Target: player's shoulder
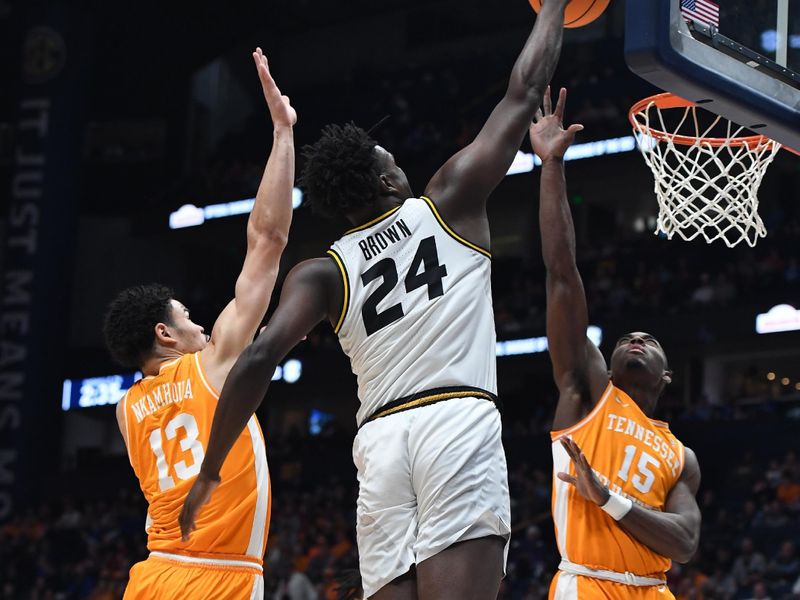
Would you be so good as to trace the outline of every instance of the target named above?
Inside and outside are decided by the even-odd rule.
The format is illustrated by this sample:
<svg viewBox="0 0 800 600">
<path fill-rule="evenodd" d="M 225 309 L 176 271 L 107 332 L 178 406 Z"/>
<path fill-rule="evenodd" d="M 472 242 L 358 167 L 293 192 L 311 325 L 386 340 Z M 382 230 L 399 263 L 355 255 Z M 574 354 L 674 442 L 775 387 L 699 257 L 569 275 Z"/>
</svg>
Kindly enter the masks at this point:
<svg viewBox="0 0 800 600">
<path fill-rule="evenodd" d="M 294 266 L 288 273 L 285 284 L 295 283 L 316 284 L 325 284 L 337 281 L 339 270 L 333 257 L 330 253 L 328 256 L 308 259 L 301 262 Z"/>
<path fill-rule="evenodd" d="M 701 473 L 698 459 L 695 453 L 691 448 L 684 446 L 684 464 L 680 479 L 689 485 L 695 493 L 700 486 Z"/>
</svg>

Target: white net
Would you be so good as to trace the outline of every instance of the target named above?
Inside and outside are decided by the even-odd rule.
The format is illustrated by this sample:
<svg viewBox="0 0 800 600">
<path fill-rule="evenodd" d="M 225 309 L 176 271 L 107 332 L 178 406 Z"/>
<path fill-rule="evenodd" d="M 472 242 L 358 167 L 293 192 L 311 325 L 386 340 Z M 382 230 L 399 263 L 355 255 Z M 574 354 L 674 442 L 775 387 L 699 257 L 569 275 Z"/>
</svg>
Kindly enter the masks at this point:
<svg viewBox="0 0 800 600">
<path fill-rule="evenodd" d="M 758 190 L 767 168 L 780 148 L 780 144 L 760 136 L 742 136 L 743 128 L 717 115 L 707 124 L 709 114 L 694 105 L 659 108 L 654 99 L 639 110 L 632 110 L 631 119 L 640 150 L 655 179 L 655 190 L 659 205 L 656 233 L 663 232 L 670 240 L 676 234 L 688 241 L 701 236 L 709 243 L 721 239 L 730 248 L 744 241 L 752 247 L 767 232 L 758 213 Z M 673 113 L 666 120 L 664 112 Z"/>
</svg>

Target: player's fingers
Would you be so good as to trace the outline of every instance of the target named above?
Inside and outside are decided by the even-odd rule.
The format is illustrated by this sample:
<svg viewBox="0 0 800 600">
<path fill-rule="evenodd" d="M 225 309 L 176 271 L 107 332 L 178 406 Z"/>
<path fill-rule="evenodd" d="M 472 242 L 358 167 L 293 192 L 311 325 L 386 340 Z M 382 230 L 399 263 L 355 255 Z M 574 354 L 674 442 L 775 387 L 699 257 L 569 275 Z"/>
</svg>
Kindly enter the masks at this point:
<svg viewBox="0 0 800 600">
<path fill-rule="evenodd" d="M 559 472 L 557 475 L 558 478 L 563 481 L 572 485 L 576 485 L 577 483 L 577 478 L 573 476 L 563 472 Z"/>
<path fill-rule="evenodd" d="M 552 112 L 552 108 L 551 93 L 550 86 L 548 85 L 545 90 L 543 100 L 544 113 L 546 117 L 553 113 Z"/>
<path fill-rule="evenodd" d="M 534 116 L 533 121 L 534 125 L 536 123 L 543 118 L 543 114 L 541 108 L 539 108 Z"/>
<path fill-rule="evenodd" d="M 560 90 L 556 107 L 555 114 L 559 119 L 563 120 L 564 111 L 567 91 L 563 86 Z"/>
</svg>

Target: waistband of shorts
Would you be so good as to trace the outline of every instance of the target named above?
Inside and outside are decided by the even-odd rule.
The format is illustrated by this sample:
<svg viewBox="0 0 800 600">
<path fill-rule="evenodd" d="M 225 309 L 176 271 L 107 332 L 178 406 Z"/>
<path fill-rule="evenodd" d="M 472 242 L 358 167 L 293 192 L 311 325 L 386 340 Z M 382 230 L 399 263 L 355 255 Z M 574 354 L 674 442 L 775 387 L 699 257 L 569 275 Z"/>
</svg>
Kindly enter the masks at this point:
<svg viewBox="0 0 800 600">
<path fill-rule="evenodd" d="M 261 564 L 243 559 L 241 560 L 201 557 L 157 551 L 151 551 L 149 555 L 152 558 L 174 562 L 187 566 L 222 569 L 245 569 L 260 573 L 263 573 L 263 568 Z"/>
<path fill-rule="evenodd" d="M 362 422 L 359 427 L 380 418 L 401 412 L 440 402 L 458 398 L 471 397 L 484 399 L 493 403 L 502 414 L 502 403 L 496 395 L 480 388 L 465 386 L 452 386 L 430 389 L 394 400 L 380 407 Z"/>
<path fill-rule="evenodd" d="M 559 565 L 559 570 L 566 573 L 610 581 L 627 585 L 643 587 L 654 586 L 661 586 L 666 585 L 666 579 L 662 579 L 636 575 L 630 572 L 619 572 L 599 569 L 595 569 L 582 565 L 573 563 L 563 559 Z"/>
</svg>

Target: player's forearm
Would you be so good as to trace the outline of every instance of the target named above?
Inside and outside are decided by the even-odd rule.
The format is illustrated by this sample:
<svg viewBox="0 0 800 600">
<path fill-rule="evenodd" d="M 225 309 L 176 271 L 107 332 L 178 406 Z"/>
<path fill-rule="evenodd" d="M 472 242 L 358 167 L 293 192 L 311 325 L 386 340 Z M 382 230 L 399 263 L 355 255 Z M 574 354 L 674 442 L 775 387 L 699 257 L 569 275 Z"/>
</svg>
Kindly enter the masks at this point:
<svg viewBox="0 0 800 600">
<path fill-rule="evenodd" d="M 513 68 L 509 84 L 509 94 L 522 95 L 531 102 L 532 112 L 538 108 L 545 88 L 551 80 L 560 54 L 563 32 L 564 9 L 568 0 L 545 0 L 530 35 Z"/>
<path fill-rule="evenodd" d="M 248 221 L 247 233 L 248 239 L 248 250 L 261 244 L 268 244 L 277 246 L 282 250 L 286 243 L 292 216 L 292 196 L 295 174 L 295 153 L 292 127 L 278 126 L 274 129 L 272 149 L 258 189 L 255 202 Z"/>
<path fill-rule="evenodd" d="M 257 342 L 245 349 L 227 376 L 216 408 L 207 449 L 201 469 L 202 473 L 212 478 L 217 478 L 226 457 L 249 420 L 259 407 L 266 393 L 277 364 L 281 357 L 277 357 L 261 344 Z"/>
<path fill-rule="evenodd" d="M 681 515 L 650 510 L 634 505 L 632 509 L 618 522 L 621 527 L 639 541 L 660 555 L 665 556 L 680 563 L 687 563 L 696 552 L 699 540 L 699 524 L 694 524 Z"/>
<path fill-rule="evenodd" d="M 549 278 L 574 277 L 576 272 L 575 230 L 566 194 L 566 186 L 563 159 L 549 159 L 542 164 L 540 187 L 540 204 L 539 213 L 543 259 Z"/>
</svg>

